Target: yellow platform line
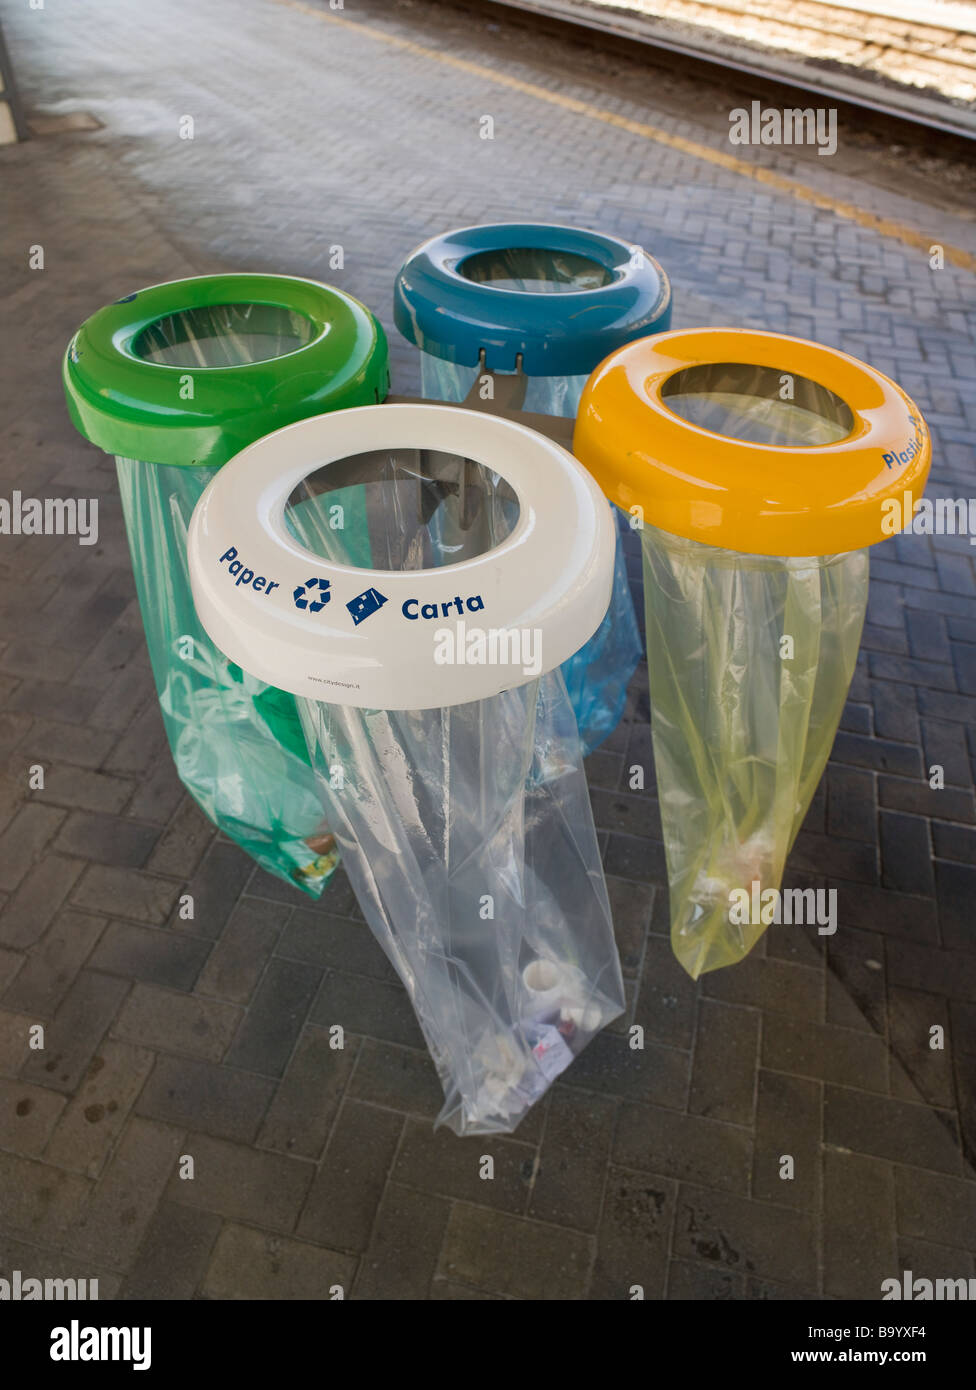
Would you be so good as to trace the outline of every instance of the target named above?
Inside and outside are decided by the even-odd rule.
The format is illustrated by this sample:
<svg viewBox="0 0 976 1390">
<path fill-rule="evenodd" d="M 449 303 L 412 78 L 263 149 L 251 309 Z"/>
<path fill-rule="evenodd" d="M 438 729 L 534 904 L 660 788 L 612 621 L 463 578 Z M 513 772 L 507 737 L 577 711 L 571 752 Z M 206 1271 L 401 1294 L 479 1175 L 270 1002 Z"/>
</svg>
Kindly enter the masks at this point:
<svg viewBox="0 0 976 1390">
<path fill-rule="evenodd" d="M 941 245 L 945 262 L 976 273 L 976 254 L 940 241 L 893 219 L 886 218 L 820 192 L 776 172 L 717 149 L 618 114 L 593 104 L 522 80 L 495 69 L 424 45 L 358 21 L 352 21 L 297 0 L 274 0 L 279 4 L 346 28 L 364 36 L 586 118 L 592 119 L 722 168 L 835 215 L 924 253 L 927 258 L 933 245 Z"/>
</svg>

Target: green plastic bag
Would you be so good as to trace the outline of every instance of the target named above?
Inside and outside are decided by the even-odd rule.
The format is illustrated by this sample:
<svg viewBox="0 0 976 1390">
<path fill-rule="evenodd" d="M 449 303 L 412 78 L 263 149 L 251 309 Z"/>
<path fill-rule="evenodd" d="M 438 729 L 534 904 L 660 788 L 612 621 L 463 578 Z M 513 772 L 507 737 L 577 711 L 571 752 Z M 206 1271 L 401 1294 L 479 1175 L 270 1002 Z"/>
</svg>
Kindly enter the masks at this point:
<svg viewBox="0 0 976 1390">
<path fill-rule="evenodd" d="M 157 691 L 172 755 L 180 778 L 209 819 L 265 868 L 317 897 L 333 873 L 338 858 L 324 820 L 294 697 L 253 678 L 222 656 L 199 623 L 192 602 L 186 556 L 186 532 L 194 506 L 215 473 L 215 469 L 147 464 L 117 457 L 116 464 L 138 596 Z"/>
<path fill-rule="evenodd" d="M 209 819 L 268 871 L 318 896 L 338 862 L 334 840 L 325 824 L 294 699 L 227 661 L 206 635 L 193 608 L 186 556 L 186 533 L 194 507 L 217 472 L 235 453 L 274 429 L 332 410 L 376 403 L 387 393 L 389 372 L 385 335 L 370 310 L 338 289 L 294 277 L 230 272 L 147 287 L 101 308 L 80 326 L 64 353 L 63 376 L 68 413 L 83 436 L 116 458 L 125 521 L 149 653 L 167 735 L 180 779 Z"/>
</svg>

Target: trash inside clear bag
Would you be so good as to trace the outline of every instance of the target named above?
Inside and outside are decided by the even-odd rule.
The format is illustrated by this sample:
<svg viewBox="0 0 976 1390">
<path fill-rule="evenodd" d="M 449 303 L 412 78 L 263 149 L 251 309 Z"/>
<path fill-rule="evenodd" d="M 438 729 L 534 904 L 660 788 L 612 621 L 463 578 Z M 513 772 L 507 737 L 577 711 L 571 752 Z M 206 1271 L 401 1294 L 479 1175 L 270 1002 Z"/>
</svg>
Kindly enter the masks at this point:
<svg viewBox="0 0 976 1390">
<path fill-rule="evenodd" d="M 573 711 L 558 670 L 484 701 L 418 711 L 365 710 L 304 700 L 298 702 L 330 826 L 364 915 L 408 992 L 446 1094 L 438 1122 L 461 1134 L 508 1133 L 588 1041 L 623 1010 L 623 987 Z M 448 564 L 482 553 L 507 535 L 518 518 L 517 498 L 501 477 L 471 461 L 428 451 L 404 450 L 340 461 L 306 480 L 286 512 L 286 524 L 298 541 L 333 561 L 400 570 Z M 324 526 L 324 518 L 342 519 L 350 507 L 368 522 L 369 556 L 363 554 L 360 527 Z"/>
<path fill-rule="evenodd" d="M 117 457 L 116 464 L 136 586 L 153 673 L 169 744 L 180 780 L 215 826 L 242 847 L 265 869 L 318 897 L 335 870 L 337 855 L 325 823 L 294 697 L 264 684 L 228 661 L 210 640 L 196 616 L 192 600 L 186 554 L 186 532 L 194 506 L 214 474 L 213 469 L 158 465 Z"/>
<path fill-rule="evenodd" d="M 741 961 L 773 920 L 815 920 L 809 899 L 762 897 L 769 888 L 779 891 L 786 859 L 825 768 L 854 673 L 868 596 L 869 561 L 866 551 L 815 557 L 757 556 L 706 545 L 645 526 L 642 539 L 653 746 L 669 881 L 672 948 L 692 977 Z M 816 466 L 815 449 L 844 435 L 843 403 L 810 394 L 801 383 L 802 399 L 769 397 L 783 378 L 737 367 L 731 376 L 721 363 L 669 406 L 693 422 L 723 436 L 811 450 L 797 456 L 797 467 Z"/>
<path fill-rule="evenodd" d="M 627 575 L 622 536 L 629 522 L 613 507 L 618 529 L 611 603 L 602 625 L 589 641 L 561 667 L 576 716 L 585 757 L 613 733 L 625 710 L 628 685 L 644 651 Z M 586 376 L 567 377 L 528 377 L 523 408 L 526 412 L 574 418 Z M 427 399 L 461 402 L 466 398 L 479 375 L 479 368 L 462 367 L 422 351 L 421 356 L 422 395 Z M 552 252 L 539 252 L 540 257 L 552 257 Z"/>
</svg>

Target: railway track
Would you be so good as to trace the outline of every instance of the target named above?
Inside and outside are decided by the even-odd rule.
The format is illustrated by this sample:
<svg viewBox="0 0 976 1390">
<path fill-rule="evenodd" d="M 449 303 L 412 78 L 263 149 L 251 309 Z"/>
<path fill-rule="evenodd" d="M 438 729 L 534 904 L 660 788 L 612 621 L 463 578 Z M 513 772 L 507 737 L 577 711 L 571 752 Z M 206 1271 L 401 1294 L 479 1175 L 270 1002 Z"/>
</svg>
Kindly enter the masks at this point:
<svg viewBox="0 0 976 1390">
<path fill-rule="evenodd" d="M 886 10 L 907 9 L 897 0 L 866 0 L 872 8 L 863 10 L 819 0 L 798 0 L 773 19 L 764 0 L 491 0 L 477 9 L 531 17 L 543 24 L 602 36 L 603 41 L 672 54 L 675 58 L 778 85 L 795 93 L 872 111 L 892 120 L 945 133 L 976 147 L 976 23 L 970 24 L 964 7 L 940 6 L 947 13 L 944 21 L 923 23 Z"/>
</svg>

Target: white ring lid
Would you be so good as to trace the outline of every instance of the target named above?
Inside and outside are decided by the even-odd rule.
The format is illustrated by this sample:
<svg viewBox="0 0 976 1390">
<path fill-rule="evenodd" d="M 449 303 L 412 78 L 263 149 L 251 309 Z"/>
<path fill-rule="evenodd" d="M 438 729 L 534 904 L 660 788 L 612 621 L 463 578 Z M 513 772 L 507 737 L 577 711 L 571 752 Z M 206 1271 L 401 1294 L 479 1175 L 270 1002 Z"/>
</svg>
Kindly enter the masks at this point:
<svg viewBox="0 0 976 1390">
<path fill-rule="evenodd" d="M 479 412 L 419 402 L 346 409 L 297 422 L 254 442 L 218 471 L 195 508 L 188 536 L 189 568 L 197 614 L 210 637 L 230 659 L 258 678 L 292 693 L 334 704 L 394 710 L 434 708 L 483 699 L 528 682 L 563 663 L 595 633 L 609 607 L 616 538 L 609 505 L 594 480 L 568 452 L 524 425 Z M 455 564 L 410 571 L 370 570 L 331 562 L 303 547 L 285 528 L 285 504 L 302 479 L 331 463 L 371 451 L 401 449 L 437 450 L 476 461 L 507 480 L 519 500 L 519 516 L 512 533 L 488 552 Z"/>
</svg>

